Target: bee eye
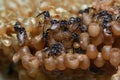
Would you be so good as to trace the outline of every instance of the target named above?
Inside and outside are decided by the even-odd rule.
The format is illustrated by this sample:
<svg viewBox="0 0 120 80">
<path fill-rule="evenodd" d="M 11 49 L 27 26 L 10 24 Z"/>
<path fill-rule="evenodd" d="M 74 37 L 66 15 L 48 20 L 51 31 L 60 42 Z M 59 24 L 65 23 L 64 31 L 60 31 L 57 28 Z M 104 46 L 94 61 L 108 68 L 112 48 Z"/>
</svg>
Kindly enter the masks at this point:
<svg viewBox="0 0 120 80">
<path fill-rule="evenodd" d="M 76 17 L 76 21 L 78 22 L 82 22 L 82 19 L 78 17 Z"/>
<path fill-rule="evenodd" d="M 72 37 L 74 42 L 79 42 L 79 35 L 75 33 L 72 33 Z"/>
<path fill-rule="evenodd" d="M 56 24 L 59 22 L 56 20 L 52 20 L 50 21 L 51 25 Z"/>
<path fill-rule="evenodd" d="M 23 27 L 22 26 L 19 30 L 19 32 L 21 35 L 24 31 L 25 33 L 25 28 Z"/>
<path fill-rule="evenodd" d="M 90 8 L 89 7 L 84 10 L 85 13 L 89 13 Z"/>
<path fill-rule="evenodd" d="M 46 39 L 47 39 L 48 35 L 47 31 L 46 33 L 43 33 L 43 38 Z"/>
<path fill-rule="evenodd" d="M 68 31 L 67 24 L 68 26 L 68 22 L 66 20 L 62 20 L 59 22 L 62 30 L 64 31 Z"/>
<path fill-rule="evenodd" d="M 60 26 L 67 26 L 67 21 L 65 20 L 61 20 L 60 22 Z"/>
<path fill-rule="evenodd" d="M 103 29 L 106 28 L 108 28 L 108 24 L 107 26 L 108 22 L 107 21 L 103 21 L 102 24 Z"/>
<path fill-rule="evenodd" d="M 52 29 L 47 29 L 46 32 L 43 32 L 43 38 L 46 40 L 48 37 L 49 31 Z"/>
<path fill-rule="evenodd" d="M 82 32 L 86 32 L 87 30 L 87 26 L 85 25 L 84 25 L 80 26 L 81 33 Z"/>
<path fill-rule="evenodd" d="M 14 30 L 18 32 L 20 27 L 21 27 L 21 26 L 20 22 L 17 21 L 14 26 Z"/>
<path fill-rule="evenodd" d="M 24 31 L 25 33 L 25 28 L 21 26 L 20 22 L 17 21 L 14 26 L 14 30 L 19 33 L 22 34 Z"/>
<path fill-rule="evenodd" d="M 79 13 L 82 14 L 85 12 L 82 10 L 80 10 Z"/>
<path fill-rule="evenodd" d="M 77 20 L 73 17 L 70 17 L 69 22 L 68 20 L 68 24 L 72 24 Z"/>
<path fill-rule="evenodd" d="M 79 11 L 80 14 L 87 13 L 91 12 L 90 11 L 90 9 L 96 9 L 92 7 L 88 7 L 84 9 Z"/>
<path fill-rule="evenodd" d="M 120 21 L 120 15 L 118 15 L 116 19 L 116 20 Z"/>
<path fill-rule="evenodd" d="M 43 12 L 38 14 L 36 17 L 38 17 L 43 14 L 44 15 L 44 19 L 49 18 L 50 18 L 50 14 L 49 11 L 43 11 Z"/>
<path fill-rule="evenodd" d="M 47 17 L 50 18 L 50 13 L 48 11 L 44 11 L 43 14 L 46 19 Z"/>
</svg>

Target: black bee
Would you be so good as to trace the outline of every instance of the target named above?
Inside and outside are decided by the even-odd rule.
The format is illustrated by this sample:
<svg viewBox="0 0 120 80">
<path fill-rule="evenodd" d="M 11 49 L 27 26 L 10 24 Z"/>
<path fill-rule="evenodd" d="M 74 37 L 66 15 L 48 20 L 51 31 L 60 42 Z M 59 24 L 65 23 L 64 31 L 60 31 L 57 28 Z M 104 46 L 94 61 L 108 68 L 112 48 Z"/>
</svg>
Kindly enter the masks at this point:
<svg viewBox="0 0 120 80">
<path fill-rule="evenodd" d="M 74 42 L 79 42 L 79 35 L 75 33 L 72 33 L 72 38 Z"/>
<path fill-rule="evenodd" d="M 102 29 L 107 28 L 111 27 L 107 24 L 113 20 L 112 15 L 113 14 L 111 14 L 107 11 L 102 11 L 94 15 L 96 18 L 97 19 L 101 18 L 102 20 L 102 24 L 100 25 L 104 28 Z"/>
<path fill-rule="evenodd" d="M 20 22 L 17 21 L 14 26 L 14 29 L 17 33 L 17 38 L 21 46 L 22 45 L 25 43 L 26 34 L 26 31 L 24 27 L 21 26 Z"/>
<path fill-rule="evenodd" d="M 62 49 L 62 44 L 58 42 L 58 43 L 53 44 L 51 47 L 51 54 L 57 56 L 55 55 L 59 55 L 58 54 Z"/>
<path fill-rule="evenodd" d="M 94 15 L 95 17 L 96 15 L 97 19 L 102 18 L 103 20 L 108 22 L 113 20 L 112 15 L 113 14 L 111 14 L 107 11 L 102 11 Z"/>
<path fill-rule="evenodd" d="M 44 19 L 49 18 L 50 18 L 50 14 L 49 11 L 43 11 L 43 12 L 38 14 L 36 17 L 38 17 L 43 14 L 44 15 Z"/>
<path fill-rule="evenodd" d="M 48 41 L 49 33 L 51 30 L 52 29 L 48 29 L 44 32 L 43 30 L 43 39 L 45 43 L 45 46 L 48 46 Z"/>
<path fill-rule="evenodd" d="M 92 64 L 89 69 L 90 71 L 96 74 L 101 74 L 99 73 L 104 72 L 99 68 L 98 68 L 94 65 Z"/>
<path fill-rule="evenodd" d="M 10 63 L 10 65 L 9 65 L 7 74 L 10 75 L 11 75 L 16 71 L 14 70 L 15 64 L 11 63 Z"/>
</svg>

